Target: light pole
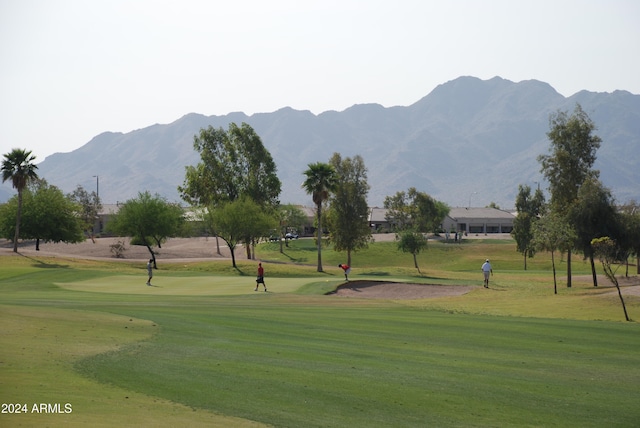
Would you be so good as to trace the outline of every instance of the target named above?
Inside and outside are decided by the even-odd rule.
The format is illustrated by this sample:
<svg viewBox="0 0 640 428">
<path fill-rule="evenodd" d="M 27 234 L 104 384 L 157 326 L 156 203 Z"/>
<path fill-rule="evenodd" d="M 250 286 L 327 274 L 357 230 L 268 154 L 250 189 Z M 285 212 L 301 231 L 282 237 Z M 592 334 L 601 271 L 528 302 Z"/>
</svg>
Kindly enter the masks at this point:
<svg viewBox="0 0 640 428">
<path fill-rule="evenodd" d="M 98 175 L 94 175 L 96 176 L 92 176 L 96 178 L 96 195 L 98 199 L 99 197 L 99 177 Z"/>
<path fill-rule="evenodd" d="M 100 217 L 98 213 L 99 195 L 99 176 L 95 174 L 96 182 L 96 197 L 94 201 L 95 207 L 95 213 L 96 219 L 95 219 L 98 225 L 98 232 L 101 232 L 102 226 L 101 227 L 101 222 L 99 221 Z M 94 233 L 96 226 L 94 222 L 94 225 L 92 229 L 91 238 L 94 243 L 95 243 L 94 237 Z"/>
<path fill-rule="evenodd" d="M 468 208 L 470 208 L 471 199 L 474 194 L 476 194 L 478 193 L 474 191 L 474 192 L 471 193 L 469 197 L 469 201 Z"/>
</svg>

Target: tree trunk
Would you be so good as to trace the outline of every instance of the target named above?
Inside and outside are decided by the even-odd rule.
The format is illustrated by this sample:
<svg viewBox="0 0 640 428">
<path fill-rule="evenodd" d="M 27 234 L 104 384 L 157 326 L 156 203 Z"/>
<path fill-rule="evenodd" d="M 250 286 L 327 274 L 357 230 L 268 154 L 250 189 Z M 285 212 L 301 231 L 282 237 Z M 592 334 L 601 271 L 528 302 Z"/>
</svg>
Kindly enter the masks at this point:
<svg viewBox="0 0 640 428">
<path fill-rule="evenodd" d="M 233 268 L 237 268 L 235 258 L 235 249 L 233 248 L 229 245 L 231 257 L 232 259 L 232 266 Z"/>
<path fill-rule="evenodd" d="M 598 286 L 596 270 L 593 256 L 593 252 L 589 255 L 592 273 L 592 275 L 594 287 L 596 287 Z"/>
<path fill-rule="evenodd" d="M 322 208 L 321 207 L 321 202 L 317 204 L 317 218 L 318 222 L 317 237 L 317 250 L 318 254 L 317 265 L 317 272 L 323 272 L 321 254 L 321 245 L 322 233 L 321 212 Z"/>
<path fill-rule="evenodd" d="M 351 250 L 347 250 L 347 265 L 350 266 L 351 266 Z"/>
<path fill-rule="evenodd" d="M 623 309 L 626 321 L 630 321 L 630 320 L 627 313 L 625 304 L 619 285 L 617 280 L 616 279 L 615 283 L 618 293 Z"/>
<path fill-rule="evenodd" d="M 417 269 L 419 273 L 421 273 L 417 262 L 417 257 L 416 253 L 413 253 L 414 265 L 416 269 Z"/>
<path fill-rule="evenodd" d="M 39 238 L 36 238 L 36 251 L 39 251 L 40 250 L 39 246 L 40 240 Z"/>
<path fill-rule="evenodd" d="M 154 269 L 157 269 L 157 266 L 155 254 L 152 248 L 149 244 L 145 242 L 144 244 L 147 248 L 150 253 L 151 257 L 153 260 Z"/>
<path fill-rule="evenodd" d="M 557 294 L 557 289 L 556 270 L 554 257 L 554 253 L 555 252 L 551 251 L 552 262 L 552 266 L 554 282 L 554 294 Z"/>
<path fill-rule="evenodd" d="M 626 306 L 620 289 L 618 280 L 615 276 L 615 271 L 611 268 L 611 264 L 603 261 L 602 264 L 605 275 L 616 287 L 618 294 L 620 300 L 622 305 L 626 321 L 630 321 L 628 314 L 626 310 Z"/>
<path fill-rule="evenodd" d="M 626 310 L 626 306 L 620 289 L 618 281 L 614 274 L 612 270 L 607 270 L 606 266 L 603 266 L 607 275 L 608 278 L 613 282 L 617 289 L 619 298 L 621 302 L 623 309 L 626 321 L 630 321 L 628 314 Z"/>
<path fill-rule="evenodd" d="M 527 251 L 526 249 L 523 253 L 524 257 L 524 269 L 526 272 L 527 268 Z"/>
<path fill-rule="evenodd" d="M 571 250 L 570 248 L 567 252 L 567 288 L 571 288 L 572 284 L 571 283 Z"/>
<path fill-rule="evenodd" d="M 19 230 L 21 218 L 22 210 L 22 189 L 18 189 L 18 205 L 16 219 L 16 227 L 15 227 L 13 252 L 17 253 L 18 252 L 18 248 Z"/>
</svg>

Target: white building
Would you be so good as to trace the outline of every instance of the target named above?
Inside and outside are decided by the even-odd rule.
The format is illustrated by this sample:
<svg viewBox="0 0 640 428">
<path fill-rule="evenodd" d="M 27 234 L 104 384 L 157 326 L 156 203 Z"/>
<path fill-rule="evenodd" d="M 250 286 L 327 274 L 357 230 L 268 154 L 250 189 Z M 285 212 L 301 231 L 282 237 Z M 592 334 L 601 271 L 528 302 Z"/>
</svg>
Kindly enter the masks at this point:
<svg viewBox="0 0 640 428">
<path fill-rule="evenodd" d="M 513 228 L 513 224 L 515 217 L 512 213 L 492 208 L 456 207 L 450 209 L 449 215 L 444 220 L 442 225 L 443 231 L 463 232 L 471 234 L 510 233 Z"/>
</svg>

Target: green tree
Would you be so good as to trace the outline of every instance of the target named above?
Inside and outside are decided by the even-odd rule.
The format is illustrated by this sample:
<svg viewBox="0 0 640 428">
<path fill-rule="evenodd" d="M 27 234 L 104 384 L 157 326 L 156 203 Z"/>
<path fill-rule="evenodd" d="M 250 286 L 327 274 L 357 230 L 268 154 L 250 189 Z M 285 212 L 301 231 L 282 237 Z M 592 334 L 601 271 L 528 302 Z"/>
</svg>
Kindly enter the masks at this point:
<svg viewBox="0 0 640 428">
<path fill-rule="evenodd" d="M 36 248 L 38 252 L 40 242 L 60 242 L 73 243 L 82 242 L 84 239 L 81 222 L 79 218 L 79 206 L 66 196 L 55 186 L 51 186 L 44 180 L 39 179 L 30 183 L 23 191 L 23 202 L 24 212 L 21 219 L 20 238 L 25 239 L 32 239 L 36 241 Z M 4 237 L 14 235 L 15 220 L 17 216 L 18 204 L 17 198 L 13 197 L 4 207 L 0 215 L 3 219 L 1 228 Z"/>
<path fill-rule="evenodd" d="M 342 158 L 340 154 L 335 153 L 329 161 L 338 174 L 336 190 L 330 198 L 330 204 L 327 217 L 328 221 L 331 241 L 335 251 L 347 251 L 347 265 L 351 266 L 351 253 L 367 247 L 371 239 L 371 229 L 368 222 L 369 210 L 367 199 L 369 188 L 367 181 L 367 170 L 361 156 L 357 155 L 352 158 Z"/>
<path fill-rule="evenodd" d="M 243 197 L 242 198 L 222 204 L 211 212 L 213 222 L 216 226 L 216 232 L 227 244 L 230 250 L 232 261 L 232 266 L 236 268 L 235 250 L 236 246 L 242 242 L 249 242 L 254 238 L 260 236 L 265 236 L 278 225 L 274 216 L 265 211 L 255 202 L 251 198 Z"/>
<path fill-rule="evenodd" d="M 636 274 L 640 276 L 640 206 L 634 201 L 630 202 L 621 207 L 620 215 L 621 227 L 621 235 L 618 239 L 618 243 L 628 250 L 630 256 L 633 255 L 636 257 Z M 628 274 L 628 259 L 627 261 L 627 276 Z"/>
<path fill-rule="evenodd" d="M 571 206 L 577 198 L 579 188 L 588 177 L 598 177 L 598 171 L 591 169 L 596 159 L 596 151 L 600 147 L 601 139 L 594 134 L 595 125 L 578 103 L 570 117 L 567 112 L 560 111 L 550 116 L 550 129 L 547 135 L 551 143 L 549 155 L 539 155 L 538 160 L 541 165 L 541 171 L 549 183 L 551 210 L 563 216 L 567 216 Z M 571 249 L 567 254 L 567 287 L 571 287 Z"/>
<path fill-rule="evenodd" d="M 517 215 L 514 220 L 513 229 L 511 233 L 515 240 L 517 245 L 517 251 L 523 254 L 524 262 L 524 270 L 527 270 L 527 258 L 534 256 L 536 248 L 533 242 L 533 226 L 543 212 L 544 206 L 544 195 L 540 189 L 536 190 L 535 195 L 531 196 L 531 188 L 527 185 L 519 185 L 515 204 L 516 206 Z"/>
<path fill-rule="evenodd" d="M 587 177 L 578 191 L 576 200 L 569 210 L 568 217 L 576 232 L 575 248 L 582 251 L 585 258 L 589 259 L 591 266 L 593 285 L 597 287 L 597 277 L 594 259 L 594 253 L 591 243 L 594 238 L 608 236 L 617 239 L 621 234 L 621 224 L 611 192 L 595 177 Z"/>
<path fill-rule="evenodd" d="M 69 198 L 80 206 L 80 210 L 79 217 L 82 222 L 82 226 L 83 230 L 92 240 L 95 244 L 94 234 L 93 232 L 95 223 L 102 206 L 100 199 L 97 192 L 93 191 L 90 193 L 85 190 L 80 184 L 74 191 L 68 195 Z"/>
<path fill-rule="evenodd" d="M 407 229 L 400 232 L 397 236 L 397 246 L 400 251 L 412 254 L 415 268 L 416 268 L 420 274 L 420 270 L 417 261 L 417 256 L 423 249 L 427 248 L 428 241 L 424 234 L 411 229 Z"/>
<path fill-rule="evenodd" d="M 397 232 L 398 249 L 404 252 L 408 252 L 413 255 L 415 267 L 419 270 L 417 262 L 417 256 L 427 245 L 426 233 L 439 230 L 443 220 L 449 211 L 449 207 L 445 204 L 436 200 L 426 193 L 420 192 L 412 187 L 407 192 L 401 191 L 390 197 L 386 197 L 384 201 L 384 207 L 387 211 L 386 218 L 394 224 Z"/>
<path fill-rule="evenodd" d="M 554 284 L 554 294 L 557 294 L 557 285 L 555 260 L 554 253 L 558 250 L 562 252 L 567 251 L 574 246 L 575 239 L 575 231 L 567 223 L 564 218 L 555 213 L 548 213 L 541 218 L 532 225 L 533 233 L 533 247 L 538 251 L 548 251 L 551 255 Z"/>
<path fill-rule="evenodd" d="M 385 218 L 396 232 L 408 229 L 412 226 L 411 222 L 412 220 L 407 193 L 403 191 L 399 191 L 394 195 L 385 197 L 384 203 L 384 207 L 386 210 Z"/>
<path fill-rule="evenodd" d="M 18 191 L 18 199 L 16 221 L 13 240 L 13 251 L 17 253 L 18 245 L 18 241 L 20 234 L 20 226 L 22 214 L 22 203 L 23 191 L 29 182 L 38 178 L 36 171 L 38 167 L 33 163 L 36 158 L 31 151 L 15 148 L 10 152 L 5 154 L 3 160 L 1 169 L 3 182 L 10 180 L 13 187 Z"/>
<path fill-rule="evenodd" d="M 154 268 L 157 268 L 155 253 L 152 247 L 155 245 L 159 248 L 170 237 L 175 236 L 180 231 L 184 221 L 184 211 L 178 204 L 169 203 L 163 198 L 157 194 L 153 196 L 147 191 L 138 194 L 138 196 L 125 202 L 107 225 L 107 230 L 118 235 L 131 237 L 132 241 L 142 244 L 147 248 L 154 263 Z"/>
<path fill-rule="evenodd" d="M 227 132 L 221 128 L 216 129 L 210 126 L 194 136 L 194 148 L 200 155 L 200 162 L 195 166 L 187 166 L 184 184 L 178 188 L 183 199 L 193 205 L 206 206 L 235 200 L 242 196 L 249 197 L 261 206 L 277 206 L 282 184 L 276 174 L 277 168 L 270 154 L 252 127 L 245 123 L 239 127 L 234 123 L 230 123 Z"/>
<path fill-rule="evenodd" d="M 412 213 L 414 220 L 414 226 L 420 231 L 424 233 L 433 232 L 438 232 L 440 229 L 443 221 L 449 212 L 449 207 L 442 202 L 436 200 L 426 193 L 414 191 L 416 189 L 409 189 L 409 195 L 413 200 L 414 211 Z"/>
<path fill-rule="evenodd" d="M 449 207 L 445 204 L 436 200 L 426 193 L 417 191 L 413 186 L 406 192 L 402 191 L 398 192 L 392 197 L 387 196 L 384 201 L 384 208 L 387 209 L 387 219 L 394 224 L 397 230 L 403 230 L 412 229 L 418 232 L 423 233 L 434 232 L 439 230 L 443 220 L 449 212 Z"/>
<path fill-rule="evenodd" d="M 298 233 L 302 228 L 307 220 L 306 216 L 300 208 L 292 204 L 286 204 L 278 207 L 278 215 L 280 227 L 280 237 L 284 238 L 284 245 L 289 246 L 289 239 L 286 238 L 287 233 Z M 283 240 L 280 238 L 280 252 L 283 253 Z"/>
<path fill-rule="evenodd" d="M 338 178 L 334 167 L 326 163 L 316 162 L 318 163 L 308 164 L 308 169 L 304 171 L 305 179 L 301 187 L 309 194 L 312 195 L 313 202 L 316 204 L 317 238 L 317 272 L 323 272 L 321 253 L 321 243 L 323 230 L 322 227 L 322 204 L 329 199 L 330 194 L 336 190 L 338 183 Z"/>
<path fill-rule="evenodd" d="M 185 180 L 183 186 L 178 187 L 182 198 L 192 205 L 205 206 L 215 210 L 217 206 L 246 196 L 266 209 L 274 209 L 279 203 L 278 198 L 281 191 L 281 183 L 277 176 L 275 162 L 252 127 L 245 123 L 239 127 L 234 123 L 230 123 L 227 131 L 221 128 L 216 129 L 210 126 L 194 136 L 194 148 L 200 155 L 200 162 L 195 166 L 186 167 Z M 247 257 L 251 258 L 251 243 L 246 241 Z"/>
<path fill-rule="evenodd" d="M 630 321 L 629 317 L 627 313 L 626 306 L 615 273 L 623 261 L 628 257 L 628 253 L 616 243 L 616 241 L 608 237 L 594 238 L 591 243 L 594 252 L 601 261 L 605 275 L 616 287 L 623 309 L 626 321 Z"/>
</svg>

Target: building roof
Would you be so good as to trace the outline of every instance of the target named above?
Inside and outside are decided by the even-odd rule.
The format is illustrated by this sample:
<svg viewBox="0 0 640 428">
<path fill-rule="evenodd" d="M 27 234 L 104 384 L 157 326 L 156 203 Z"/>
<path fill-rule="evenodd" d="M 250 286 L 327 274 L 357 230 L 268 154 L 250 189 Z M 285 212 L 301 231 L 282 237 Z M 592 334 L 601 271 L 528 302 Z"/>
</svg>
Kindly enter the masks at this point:
<svg viewBox="0 0 640 428">
<path fill-rule="evenodd" d="M 513 220 L 514 216 L 509 212 L 487 207 L 483 208 L 475 207 L 456 207 L 450 209 L 449 217 L 458 221 L 465 219 L 477 219 L 481 218 L 488 219 L 496 219 Z"/>
<path fill-rule="evenodd" d="M 387 221 L 386 217 L 387 211 L 387 209 L 383 208 L 374 207 L 370 209 L 369 222 L 372 223 L 382 223 Z"/>
<path fill-rule="evenodd" d="M 102 208 L 98 214 L 99 215 L 112 215 L 118 213 L 118 212 L 120 208 L 121 204 L 102 204 Z"/>
</svg>

